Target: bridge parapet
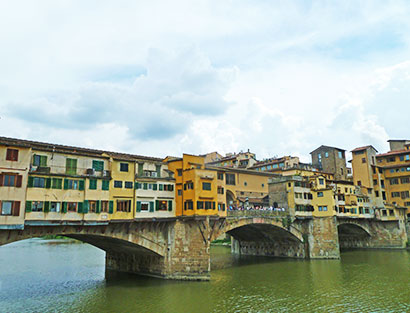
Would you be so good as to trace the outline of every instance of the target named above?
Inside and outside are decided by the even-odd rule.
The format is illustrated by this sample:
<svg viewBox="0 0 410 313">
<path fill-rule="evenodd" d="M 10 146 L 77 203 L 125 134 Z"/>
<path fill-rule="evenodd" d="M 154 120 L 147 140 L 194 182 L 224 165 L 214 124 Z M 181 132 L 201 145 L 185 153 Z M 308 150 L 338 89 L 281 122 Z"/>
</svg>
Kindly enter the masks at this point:
<svg viewBox="0 0 410 313">
<path fill-rule="evenodd" d="M 230 210 L 232 211 L 227 211 L 227 217 L 264 217 L 269 218 L 286 217 L 290 216 L 289 212 L 285 211 L 281 211 L 261 210 Z"/>
</svg>

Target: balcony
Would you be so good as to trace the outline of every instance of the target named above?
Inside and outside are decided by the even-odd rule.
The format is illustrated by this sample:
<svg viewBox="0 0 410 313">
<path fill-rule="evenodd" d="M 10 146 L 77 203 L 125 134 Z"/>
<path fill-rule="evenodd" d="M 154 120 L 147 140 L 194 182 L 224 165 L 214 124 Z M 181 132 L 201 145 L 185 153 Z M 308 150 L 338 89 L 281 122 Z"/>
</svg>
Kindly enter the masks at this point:
<svg viewBox="0 0 410 313">
<path fill-rule="evenodd" d="M 31 166 L 30 169 L 30 173 L 43 174 L 49 174 L 51 170 L 51 168 L 50 167 L 38 166 Z"/>
</svg>

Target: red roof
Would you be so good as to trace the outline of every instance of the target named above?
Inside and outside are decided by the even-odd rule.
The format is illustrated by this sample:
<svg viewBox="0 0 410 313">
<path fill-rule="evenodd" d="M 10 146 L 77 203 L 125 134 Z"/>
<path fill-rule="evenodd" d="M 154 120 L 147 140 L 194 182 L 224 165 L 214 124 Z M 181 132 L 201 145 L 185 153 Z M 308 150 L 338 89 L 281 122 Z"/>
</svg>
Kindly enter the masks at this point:
<svg viewBox="0 0 410 313">
<path fill-rule="evenodd" d="M 372 145 L 369 145 L 365 146 L 356 148 L 350 152 L 353 152 L 365 150 L 369 148 L 373 148 L 376 152 L 378 152 L 377 149 L 375 149 Z"/>
<path fill-rule="evenodd" d="M 396 155 L 410 153 L 410 150 L 403 149 L 403 150 L 390 151 L 386 153 L 380 154 L 379 154 L 375 157 L 383 157 L 385 156 Z"/>
</svg>

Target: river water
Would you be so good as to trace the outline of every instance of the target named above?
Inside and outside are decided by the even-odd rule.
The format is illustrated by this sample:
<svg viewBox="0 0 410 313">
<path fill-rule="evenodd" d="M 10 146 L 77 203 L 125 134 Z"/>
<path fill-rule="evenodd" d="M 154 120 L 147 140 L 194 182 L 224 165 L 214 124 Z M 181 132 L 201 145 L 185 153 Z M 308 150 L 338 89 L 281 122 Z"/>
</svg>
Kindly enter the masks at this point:
<svg viewBox="0 0 410 313">
<path fill-rule="evenodd" d="M 210 282 L 191 282 L 169 281 L 111 272 L 105 273 L 105 255 L 103 251 L 89 245 L 61 240 L 30 239 L 0 247 L 0 312 L 90 312 L 94 313 L 113 312 L 173 312 L 177 313 L 224 312 L 410 312 L 410 251 L 392 251 L 370 250 L 343 252 L 341 260 L 295 260 L 260 257 L 233 257 L 228 247 L 212 247 L 212 273 Z"/>
</svg>

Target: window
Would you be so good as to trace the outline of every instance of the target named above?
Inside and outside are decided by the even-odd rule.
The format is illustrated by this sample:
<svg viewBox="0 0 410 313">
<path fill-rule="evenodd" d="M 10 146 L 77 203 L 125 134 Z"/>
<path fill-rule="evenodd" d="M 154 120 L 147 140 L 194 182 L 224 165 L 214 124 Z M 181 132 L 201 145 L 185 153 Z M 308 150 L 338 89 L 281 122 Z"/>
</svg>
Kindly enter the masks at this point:
<svg viewBox="0 0 410 313">
<path fill-rule="evenodd" d="M 59 213 L 61 209 L 61 203 L 59 202 L 51 202 L 50 207 L 50 212 L 54 212 Z"/>
<path fill-rule="evenodd" d="M 51 184 L 52 189 L 62 189 L 62 179 L 60 178 L 52 178 L 52 186 Z"/>
<path fill-rule="evenodd" d="M 22 175 L 20 175 L 9 173 L 11 174 L 0 174 L 0 186 L 17 187 L 21 187 L 22 185 Z"/>
<path fill-rule="evenodd" d="M 102 183 L 102 190 L 109 190 L 109 181 L 107 180 L 103 180 Z"/>
<path fill-rule="evenodd" d="M 244 182 L 244 186 L 247 186 L 247 182 Z"/>
<path fill-rule="evenodd" d="M 223 180 L 224 176 L 224 174 L 222 173 L 218 173 L 217 176 L 218 180 Z"/>
<path fill-rule="evenodd" d="M 210 191 L 211 189 L 211 183 L 207 182 L 203 182 L 202 184 L 202 188 L 203 190 L 207 190 Z"/>
<path fill-rule="evenodd" d="M 264 184 L 261 184 L 262 189 L 264 186 Z"/>
<path fill-rule="evenodd" d="M 192 182 L 187 182 L 189 183 L 185 183 L 184 186 L 184 190 L 187 190 L 194 189 L 194 183 Z"/>
<path fill-rule="evenodd" d="M 64 189 L 78 190 L 82 190 L 80 188 L 80 181 L 76 180 L 69 179 L 65 179 L 64 184 L 65 184 Z M 81 185 L 84 187 L 84 184 Z"/>
<path fill-rule="evenodd" d="M 114 188 L 122 188 L 122 181 L 114 181 Z"/>
<path fill-rule="evenodd" d="M 357 181 L 357 185 L 360 186 L 362 185 L 361 181 Z"/>
<path fill-rule="evenodd" d="M 325 158 L 328 158 L 329 156 L 328 152 L 325 152 Z"/>
<path fill-rule="evenodd" d="M 178 189 L 178 196 L 182 196 L 182 189 Z"/>
<path fill-rule="evenodd" d="M 342 151 L 338 151 L 338 156 L 340 159 L 344 158 L 343 152 Z"/>
<path fill-rule="evenodd" d="M 156 210 L 160 211 L 164 211 L 168 210 L 168 201 L 164 200 L 157 200 L 156 203 Z"/>
<path fill-rule="evenodd" d="M 395 185 L 399 184 L 399 179 L 398 178 L 394 178 L 389 180 L 390 184 L 391 185 Z"/>
<path fill-rule="evenodd" d="M 193 210 L 193 202 L 192 200 L 188 200 L 184 202 L 184 210 Z"/>
<path fill-rule="evenodd" d="M 202 201 L 197 201 L 197 210 L 205 209 L 204 208 L 204 202 Z"/>
<path fill-rule="evenodd" d="M 11 149 L 9 147 L 6 151 L 6 160 L 11 161 L 18 161 L 18 154 L 19 150 L 15 149 Z"/>
<path fill-rule="evenodd" d="M 66 174 L 71 175 L 76 175 L 77 171 L 77 159 L 73 159 L 67 158 L 66 161 Z"/>
<path fill-rule="evenodd" d="M 41 201 L 32 201 L 31 206 L 32 213 L 33 212 L 42 212 L 43 210 L 43 202 Z"/>
<path fill-rule="evenodd" d="M 133 187 L 133 183 L 128 181 L 126 181 L 125 184 L 125 188 L 130 189 L 134 188 Z"/>
<path fill-rule="evenodd" d="M 318 153 L 318 158 L 320 164 L 321 161 L 321 155 L 322 154 Z"/>
<path fill-rule="evenodd" d="M 117 200 L 117 211 L 120 212 L 131 212 L 131 200 Z"/>
<path fill-rule="evenodd" d="M 12 215 L 12 211 L 13 203 L 12 201 L 2 201 L 1 204 L 1 215 Z"/>
<path fill-rule="evenodd" d="M 35 166 L 46 167 L 47 165 L 47 156 L 41 155 L 34 155 L 33 158 L 33 165 Z"/>
<path fill-rule="evenodd" d="M 45 180 L 47 179 L 40 177 L 34 177 L 33 180 L 33 187 L 42 188 L 46 187 L 45 186 Z"/>
<path fill-rule="evenodd" d="M 396 197 L 400 197 L 400 192 L 392 192 L 391 195 L 391 197 L 394 197 L 392 198 Z"/>
<path fill-rule="evenodd" d="M 88 202 L 88 208 L 90 213 L 97 213 L 97 205 L 98 207 L 97 201 L 91 200 L 89 201 Z"/>
<path fill-rule="evenodd" d="M 101 212 L 103 212 L 107 213 L 109 210 L 109 202 L 107 201 L 101 201 Z"/>
<path fill-rule="evenodd" d="M 405 177 L 400 179 L 401 183 L 402 184 L 406 184 L 410 183 L 410 177 Z"/>
<path fill-rule="evenodd" d="M 317 197 L 323 197 L 323 192 L 317 192 Z"/>
<path fill-rule="evenodd" d="M 341 170 L 341 175 L 344 175 L 344 171 L 342 167 L 340 170 Z"/>
<path fill-rule="evenodd" d="M 320 206 L 318 207 L 319 211 L 327 211 L 327 206 Z"/>
<path fill-rule="evenodd" d="M 403 155 L 399 157 L 400 161 L 404 161 L 404 156 Z"/>
<path fill-rule="evenodd" d="M 226 173 L 226 184 L 229 185 L 235 185 L 235 174 L 230 174 Z"/>
<path fill-rule="evenodd" d="M 387 162 L 395 162 L 395 157 L 389 157 L 388 159 L 387 157 Z"/>
<path fill-rule="evenodd" d="M 141 211 L 149 211 L 149 202 L 141 202 Z"/>
<path fill-rule="evenodd" d="M 67 210 L 70 212 L 76 212 L 77 210 L 78 203 L 76 202 L 68 202 L 67 205 Z"/>
<path fill-rule="evenodd" d="M 89 189 L 92 190 L 96 190 L 97 188 L 97 180 L 95 179 L 90 179 L 89 184 Z"/>
<path fill-rule="evenodd" d="M 382 199 L 385 200 L 386 200 L 386 195 L 385 191 L 382 191 Z"/>
<path fill-rule="evenodd" d="M 362 158 L 362 163 L 366 163 L 366 158 Z"/>
<path fill-rule="evenodd" d="M 319 183 L 320 185 L 324 185 L 324 179 L 323 178 L 319 178 Z"/>
<path fill-rule="evenodd" d="M 120 163 L 120 171 L 123 172 L 128 172 L 129 168 L 129 164 L 127 163 Z"/>
<path fill-rule="evenodd" d="M 379 191 L 375 191 L 375 196 L 378 197 L 379 197 Z"/>
<path fill-rule="evenodd" d="M 406 199 L 410 197 L 409 191 L 403 191 L 400 193 L 401 199 Z"/>
<path fill-rule="evenodd" d="M 217 189 L 217 193 L 220 194 L 224 194 L 224 188 L 222 187 L 218 187 Z"/>
<path fill-rule="evenodd" d="M 92 168 L 96 171 L 103 171 L 104 169 L 104 162 L 102 161 L 97 160 L 93 160 L 92 163 Z"/>
<path fill-rule="evenodd" d="M 177 174 L 178 176 L 182 176 L 182 169 L 177 169 Z"/>
</svg>

